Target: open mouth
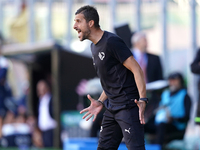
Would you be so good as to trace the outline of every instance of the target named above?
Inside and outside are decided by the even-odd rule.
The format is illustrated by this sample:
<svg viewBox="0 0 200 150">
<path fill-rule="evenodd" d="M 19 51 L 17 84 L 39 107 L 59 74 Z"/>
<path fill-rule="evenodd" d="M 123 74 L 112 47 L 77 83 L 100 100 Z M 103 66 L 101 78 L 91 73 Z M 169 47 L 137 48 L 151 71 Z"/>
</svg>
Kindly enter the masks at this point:
<svg viewBox="0 0 200 150">
<path fill-rule="evenodd" d="M 78 29 L 77 32 L 78 32 L 78 36 L 79 38 L 81 34 L 81 30 Z"/>
</svg>

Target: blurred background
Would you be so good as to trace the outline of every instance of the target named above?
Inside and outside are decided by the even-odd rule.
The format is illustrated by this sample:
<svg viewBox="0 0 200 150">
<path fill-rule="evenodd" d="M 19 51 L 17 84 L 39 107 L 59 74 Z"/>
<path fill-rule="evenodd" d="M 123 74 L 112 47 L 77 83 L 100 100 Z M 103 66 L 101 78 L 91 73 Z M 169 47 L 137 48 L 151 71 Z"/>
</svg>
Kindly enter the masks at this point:
<svg viewBox="0 0 200 150">
<path fill-rule="evenodd" d="M 22 149 L 42 149 L 48 147 L 54 147 L 55 149 L 76 150 L 83 150 L 83 143 L 75 144 L 71 144 L 81 139 L 88 144 L 86 138 L 91 138 L 89 141 L 95 145 L 98 139 L 90 137 L 98 137 L 98 126 L 94 135 L 91 134 L 94 124 L 90 121 L 87 122 L 81 119 L 80 110 L 89 105 L 86 95 L 91 94 L 94 98 L 98 98 L 102 90 L 93 66 L 90 50 L 90 41 L 86 40 L 81 43 L 77 37 L 77 33 L 73 29 L 74 18 L 76 10 L 84 5 L 94 5 L 99 12 L 101 29 L 109 31 L 118 34 L 131 49 L 131 36 L 140 31 L 145 34 L 148 42 L 147 52 L 160 56 L 163 73 L 163 82 L 167 81 L 168 77 L 171 72 L 179 72 L 183 75 L 185 84 L 192 103 L 190 112 L 190 116 L 184 136 L 184 138 L 171 144 L 173 146 L 177 148 L 200 149 L 200 131 L 199 126 L 195 123 L 199 94 L 197 82 L 199 75 L 191 72 L 190 66 L 196 56 L 200 42 L 199 38 L 200 34 L 199 28 L 200 24 L 200 0 L 0 0 L 0 19 L 1 49 L 2 65 L 0 69 L 4 67 L 7 71 L 5 76 L 4 89 L 5 95 L 1 98 L 2 104 L 1 120 L 0 147 L 4 149 L 12 147 L 19 147 Z M 50 120 L 43 121 L 45 125 L 40 125 L 41 101 L 41 94 L 46 92 L 49 97 L 47 107 L 49 110 L 47 115 Z M 167 84 L 161 85 L 154 84 L 148 91 L 158 91 L 160 94 L 167 86 Z M 53 138 L 52 143 L 46 146 L 43 134 L 52 130 L 46 135 Z M 148 143 L 147 150 L 151 148 L 152 143 Z M 43 86 L 40 88 L 39 82 L 43 82 Z M 122 144 L 121 150 L 126 149 Z M 101 123 L 101 116 L 97 125 Z"/>
</svg>

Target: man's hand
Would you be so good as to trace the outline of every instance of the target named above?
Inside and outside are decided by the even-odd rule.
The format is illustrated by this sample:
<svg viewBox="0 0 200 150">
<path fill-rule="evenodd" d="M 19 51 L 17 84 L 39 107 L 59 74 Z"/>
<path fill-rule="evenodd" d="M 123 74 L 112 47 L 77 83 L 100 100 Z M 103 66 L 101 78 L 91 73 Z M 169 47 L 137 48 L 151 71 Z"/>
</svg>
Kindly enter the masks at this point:
<svg viewBox="0 0 200 150">
<path fill-rule="evenodd" d="M 103 107 L 103 105 L 99 102 L 94 99 L 89 95 L 87 95 L 88 98 L 91 102 L 90 106 L 86 108 L 79 112 L 81 113 L 81 114 L 85 112 L 87 112 L 83 117 L 84 120 L 87 116 L 86 122 L 87 121 L 94 115 L 93 121 L 95 121 L 96 118 L 98 114 L 101 110 Z"/>
<path fill-rule="evenodd" d="M 141 124 L 145 124 L 144 115 L 146 104 L 146 102 L 141 100 L 137 101 L 135 98 L 135 102 L 139 108 L 139 116 L 140 122 Z"/>
</svg>

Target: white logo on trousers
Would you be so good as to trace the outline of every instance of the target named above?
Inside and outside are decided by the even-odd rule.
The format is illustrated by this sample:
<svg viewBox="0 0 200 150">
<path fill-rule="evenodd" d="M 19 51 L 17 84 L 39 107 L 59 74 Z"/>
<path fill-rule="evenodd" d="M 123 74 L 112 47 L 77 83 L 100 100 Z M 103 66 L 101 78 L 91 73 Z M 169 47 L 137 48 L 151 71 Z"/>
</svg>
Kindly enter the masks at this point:
<svg viewBox="0 0 200 150">
<path fill-rule="evenodd" d="M 100 132 L 104 131 L 103 130 L 103 127 L 101 126 Z"/>
<path fill-rule="evenodd" d="M 125 132 L 128 132 L 130 135 L 130 129 L 132 128 L 127 129 L 129 130 L 125 129 Z"/>
</svg>

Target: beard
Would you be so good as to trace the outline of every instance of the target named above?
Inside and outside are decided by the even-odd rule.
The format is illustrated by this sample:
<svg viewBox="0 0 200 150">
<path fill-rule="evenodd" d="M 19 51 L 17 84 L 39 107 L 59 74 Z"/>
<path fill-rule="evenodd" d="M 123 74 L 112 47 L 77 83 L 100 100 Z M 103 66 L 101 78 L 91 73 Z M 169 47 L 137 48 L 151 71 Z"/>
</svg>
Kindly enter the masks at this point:
<svg viewBox="0 0 200 150">
<path fill-rule="evenodd" d="M 180 88 L 181 87 L 173 86 L 169 86 L 169 88 L 170 92 L 174 92 L 179 90 Z"/>
<path fill-rule="evenodd" d="M 89 29 L 88 27 L 86 31 L 81 31 L 82 33 L 82 39 L 80 36 L 80 41 L 84 41 L 85 39 L 89 39 L 89 38 L 91 31 Z"/>
</svg>

